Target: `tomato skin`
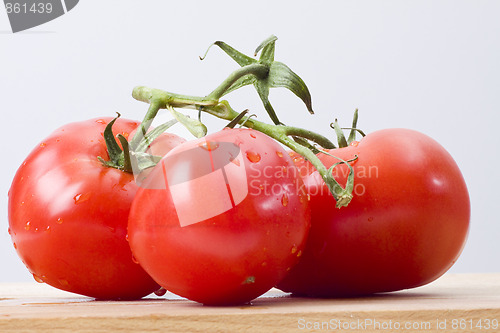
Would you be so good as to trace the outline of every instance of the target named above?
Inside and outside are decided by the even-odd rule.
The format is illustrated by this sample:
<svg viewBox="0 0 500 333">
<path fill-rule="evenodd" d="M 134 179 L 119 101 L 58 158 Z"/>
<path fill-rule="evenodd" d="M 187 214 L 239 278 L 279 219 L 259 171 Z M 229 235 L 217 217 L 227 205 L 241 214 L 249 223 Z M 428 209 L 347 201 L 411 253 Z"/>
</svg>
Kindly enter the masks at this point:
<svg viewBox="0 0 500 333">
<path fill-rule="evenodd" d="M 9 192 L 9 231 L 18 254 L 35 278 L 60 289 L 100 299 L 138 299 L 160 288 L 133 259 L 126 237 L 126 232 L 129 210 L 138 187 L 135 183 L 133 175 L 116 169 L 103 166 L 96 157 L 108 158 L 103 131 L 112 118 L 99 118 L 68 124 L 56 130 L 32 151 L 16 173 Z M 138 122 L 119 118 L 113 126 L 114 133 L 121 133 L 126 137 L 138 126 Z"/>
<path fill-rule="evenodd" d="M 132 206 L 129 221 L 129 241 L 134 255 L 147 272 L 164 288 L 176 294 L 201 303 L 213 305 L 242 304 L 258 297 L 279 282 L 296 262 L 302 253 L 310 223 L 310 213 L 306 195 L 302 188 L 302 182 L 292 161 L 280 145 L 262 133 L 246 129 L 226 129 L 201 139 L 186 143 L 169 152 L 150 174 L 150 183 L 139 190 Z M 239 147 L 240 154 L 227 155 L 228 161 L 236 158 L 235 163 L 227 162 L 228 177 L 236 204 L 218 214 L 184 226 L 182 211 L 188 207 L 193 214 L 204 214 L 210 207 L 224 201 L 228 192 L 226 185 L 222 186 L 220 179 L 200 177 L 182 184 L 185 196 L 183 203 L 175 196 L 174 185 L 163 173 L 171 166 L 178 175 L 183 169 L 189 179 L 194 179 L 204 161 L 199 157 L 204 154 L 202 149 L 197 147 L 208 142 L 233 143 Z M 248 194 L 240 202 L 235 188 L 241 189 L 248 188 Z M 154 184 L 163 183 L 166 187 L 154 189 Z M 241 179 L 241 167 L 247 173 Z M 187 153 L 186 158 L 175 158 Z"/>
<path fill-rule="evenodd" d="M 311 228 L 306 249 L 299 263 L 278 286 L 282 290 L 301 294 L 324 297 L 337 297 L 354 296 L 393 291 L 424 285 L 440 277 L 454 264 L 464 247 L 468 232 L 470 217 L 470 203 L 465 181 L 456 163 L 445 149 L 430 137 L 415 131 L 404 129 L 386 129 L 369 134 L 353 146 L 333 150 L 329 153 L 346 160 L 359 156 L 352 164 L 355 174 L 354 198 L 349 205 L 340 209 L 335 209 L 335 202 L 318 174 L 309 163 L 292 154 L 304 177 L 304 182 L 311 197 Z M 334 176 L 341 184 L 345 184 L 348 169 L 344 164 L 334 171 Z M 339 161 L 324 154 L 317 154 L 325 165 L 330 166 Z"/>
</svg>

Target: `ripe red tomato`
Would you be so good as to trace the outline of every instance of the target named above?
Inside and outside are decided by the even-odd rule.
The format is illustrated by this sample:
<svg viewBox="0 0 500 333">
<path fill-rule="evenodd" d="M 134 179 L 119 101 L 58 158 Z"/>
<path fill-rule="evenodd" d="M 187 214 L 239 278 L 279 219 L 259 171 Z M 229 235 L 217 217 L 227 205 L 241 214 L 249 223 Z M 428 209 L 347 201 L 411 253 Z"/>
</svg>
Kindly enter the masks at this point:
<svg viewBox="0 0 500 333">
<path fill-rule="evenodd" d="M 132 174 L 104 166 L 96 157 L 109 158 L 102 133 L 112 118 L 101 118 L 68 124 L 56 130 L 33 150 L 16 173 L 9 194 L 9 231 L 18 254 L 36 279 L 63 290 L 102 299 L 135 299 L 149 294 L 159 287 L 133 259 L 126 237 L 126 232 L 129 210 L 138 187 Z M 120 133 L 126 137 L 138 126 L 138 122 L 118 118 L 114 125 L 114 133 Z"/>
<path fill-rule="evenodd" d="M 169 152 L 151 172 L 139 191 L 133 203 L 129 219 L 129 240 L 132 251 L 144 269 L 164 288 L 176 294 L 201 303 L 216 305 L 245 303 L 261 295 L 278 283 L 298 260 L 302 253 L 310 223 L 310 212 L 302 181 L 292 160 L 278 143 L 260 132 L 247 129 L 227 129 L 179 146 Z"/>
<path fill-rule="evenodd" d="M 278 286 L 282 290 L 302 294 L 327 297 L 350 296 L 392 291 L 421 286 L 436 279 L 447 271 L 456 261 L 464 246 L 468 232 L 470 216 L 469 196 L 464 179 L 456 163 L 445 149 L 430 137 L 415 131 L 403 129 L 387 129 L 372 133 L 350 146 L 329 151 L 334 155 L 346 160 L 359 157 L 351 164 L 354 170 L 355 184 L 351 204 L 340 209 L 335 209 L 335 201 L 316 171 L 306 162 L 295 154 L 294 158 L 300 168 L 311 199 L 311 228 L 306 248 L 300 262 Z M 333 176 L 344 185 L 349 169 L 344 164 L 333 169 Z M 320 153 L 319 158 L 328 166 L 338 162 L 336 158 Z"/>
</svg>

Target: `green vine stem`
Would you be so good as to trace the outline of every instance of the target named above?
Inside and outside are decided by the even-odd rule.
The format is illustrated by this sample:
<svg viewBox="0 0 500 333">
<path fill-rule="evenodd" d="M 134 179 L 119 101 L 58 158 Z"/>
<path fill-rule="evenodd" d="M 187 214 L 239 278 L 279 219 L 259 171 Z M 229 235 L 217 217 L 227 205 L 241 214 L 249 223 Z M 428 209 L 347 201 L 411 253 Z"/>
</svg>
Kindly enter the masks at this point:
<svg viewBox="0 0 500 333">
<path fill-rule="evenodd" d="M 157 114 L 160 109 L 169 109 L 172 114 L 196 136 L 203 136 L 206 130 L 203 124 L 197 119 L 190 118 L 177 112 L 173 108 L 189 108 L 208 113 L 221 119 L 232 121 L 240 115 L 229 104 L 226 100 L 219 101 L 226 94 L 247 85 L 254 85 L 274 125 L 267 124 L 255 119 L 239 117 L 238 123 L 243 126 L 257 130 L 276 140 L 299 154 L 312 163 L 319 173 L 337 202 L 336 207 L 346 206 L 352 198 L 353 180 L 353 169 L 347 161 L 340 161 L 351 169 L 345 189 L 333 177 L 331 168 L 327 169 L 315 154 L 318 150 L 314 145 L 318 145 L 325 149 L 332 149 L 336 146 L 327 138 L 311 131 L 296 127 L 286 126 L 280 122 L 268 98 L 269 88 L 282 87 L 287 88 L 303 101 L 309 112 L 313 114 L 310 93 L 302 79 L 284 64 L 274 60 L 276 36 L 271 36 L 258 46 L 255 53 L 262 52 L 258 60 L 241 53 L 225 43 L 220 41 L 214 43 L 241 66 L 233 72 L 215 89 L 205 97 L 191 96 L 172 93 L 158 89 L 141 86 L 133 88 L 132 96 L 137 100 L 149 103 L 149 109 L 139 129 L 130 142 L 131 150 L 135 149 L 147 132 Z"/>
<path fill-rule="evenodd" d="M 352 184 L 347 184 L 344 189 L 334 178 L 330 172 L 310 149 L 292 139 L 291 136 L 296 136 L 310 140 L 327 149 L 335 148 L 334 144 L 327 138 L 319 134 L 301 128 L 281 125 L 272 125 L 253 119 L 243 119 L 239 122 L 244 124 L 245 127 L 257 130 L 269 136 L 288 147 L 302 156 L 312 163 L 319 173 L 337 202 L 336 206 L 339 208 L 347 205 L 352 200 Z M 143 126 L 149 122 L 145 120 L 153 119 L 160 108 L 164 109 L 174 105 L 184 107 L 188 106 L 196 108 L 202 106 L 201 110 L 219 118 L 230 121 L 237 117 L 240 114 L 232 108 L 226 100 L 216 103 L 208 97 L 204 98 L 197 97 L 192 99 L 190 104 L 186 102 L 190 99 L 185 96 L 171 93 L 158 89 L 139 86 L 134 88 L 132 94 L 135 99 L 145 102 L 150 103 L 150 107 L 143 123 Z M 147 127 L 142 130 L 147 131 Z"/>
</svg>

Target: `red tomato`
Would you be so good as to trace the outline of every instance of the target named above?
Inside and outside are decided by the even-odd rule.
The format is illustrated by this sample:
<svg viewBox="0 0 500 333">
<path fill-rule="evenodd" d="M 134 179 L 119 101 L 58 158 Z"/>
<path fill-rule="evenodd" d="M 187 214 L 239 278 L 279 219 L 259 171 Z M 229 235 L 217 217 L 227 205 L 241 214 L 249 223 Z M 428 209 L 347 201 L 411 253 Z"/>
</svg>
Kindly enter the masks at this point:
<svg viewBox="0 0 500 333">
<path fill-rule="evenodd" d="M 465 182 L 457 165 L 448 152 L 434 140 L 418 132 L 404 129 L 389 129 L 373 132 L 349 147 L 331 150 L 330 153 L 345 160 L 359 156 L 352 164 L 354 171 L 355 183 L 352 202 L 346 207 L 336 210 L 334 199 L 317 173 L 310 164 L 295 155 L 294 157 L 304 176 L 304 181 L 311 197 L 311 228 L 306 248 L 300 262 L 278 286 L 285 291 L 316 296 L 352 296 L 405 289 L 423 285 L 436 279 L 447 271 L 458 258 L 464 246 L 468 232 L 470 216 L 470 202 Z M 349 169 L 343 165 L 333 169 L 333 176 L 344 185 Z M 339 162 L 334 157 L 319 153 L 320 158 L 327 167 Z"/>
<path fill-rule="evenodd" d="M 278 283 L 298 260 L 302 253 L 310 223 L 310 212 L 302 181 L 292 160 L 278 143 L 260 132 L 247 129 L 226 129 L 203 138 L 180 145 L 167 154 L 151 172 L 133 202 L 129 220 L 129 241 L 134 255 L 147 272 L 164 288 L 176 294 L 201 303 L 216 305 L 245 303 L 261 295 Z"/>
<path fill-rule="evenodd" d="M 18 254 L 37 281 L 42 281 L 57 288 L 76 293 L 102 299 L 135 299 L 149 294 L 159 287 L 133 259 L 126 237 L 127 220 L 131 204 L 137 190 L 133 175 L 113 168 L 104 167 L 96 157 L 108 158 L 103 131 L 112 118 L 101 118 L 68 124 L 55 131 L 33 150 L 16 173 L 9 194 L 9 231 Z M 127 137 L 140 123 L 119 118 L 114 125 L 114 133 L 120 133 Z"/>
</svg>

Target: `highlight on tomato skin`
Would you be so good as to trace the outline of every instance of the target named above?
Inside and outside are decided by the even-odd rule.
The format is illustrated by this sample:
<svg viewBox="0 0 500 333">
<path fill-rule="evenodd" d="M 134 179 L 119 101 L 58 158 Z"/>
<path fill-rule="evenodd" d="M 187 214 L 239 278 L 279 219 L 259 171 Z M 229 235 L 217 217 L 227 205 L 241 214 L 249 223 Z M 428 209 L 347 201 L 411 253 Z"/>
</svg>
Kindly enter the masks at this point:
<svg viewBox="0 0 500 333">
<path fill-rule="evenodd" d="M 201 139 L 190 141 L 171 150 L 150 173 L 135 197 L 129 217 L 129 242 L 134 255 L 147 272 L 164 288 L 178 295 L 207 305 L 230 305 L 246 303 L 266 292 L 278 283 L 297 262 L 302 254 L 310 224 L 310 210 L 301 179 L 292 161 L 280 145 L 262 133 L 247 129 L 226 129 Z"/>
<path fill-rule="evenodd" d="M 100 299 L 136 299 L 146 296 L 160 287 L 134 260 L 126 238 L 129 210 L 138 188 L 133 174 L 105 166 L 96 157 L 109 158 L 103 134 L 106 127 L 113 118 L 103 117 L 64 125 L 46 138 L 29 154 L 16 173 L 9 192 L 9 231 L 16 251 L 35 279 L 60 289 Z M 128 138 L 140 122 L 119 118 L 114 125 L 114 132 Z"/>
<path fill-rule="evenodd" d="M 456 163 L 448 152 L 432 138 L 413 130 L 403 129 L 385 129 L 368 134 L 354 145 L 329 151 L 333 155 L 345 160 L 358 156 L 351 164 L 354 170 L 355 180 L 353 199 L 349 205 L 340 209 L 333 209 L 334 201 L 318 174 L 310 164 L 292 152 L 293 159 L 300 170 L 310 197 L 311 211 L 311 228 L 304 253 L 300 261 L 277 287 L 296 294 L 323 297 L 349 297 L 412 288 L 427 284 L 443 275 L 457 260 L 466 242 L 470 220 L 470 200 L 465 181 Z M 345 165 L 340 165 L 333 170 L 334 177 L 341 183 L 345 181 L 348 171 Z M 320 153 L 319 157 L 327 167 L 338 162 L 336 158 Z"/>
</svg>

